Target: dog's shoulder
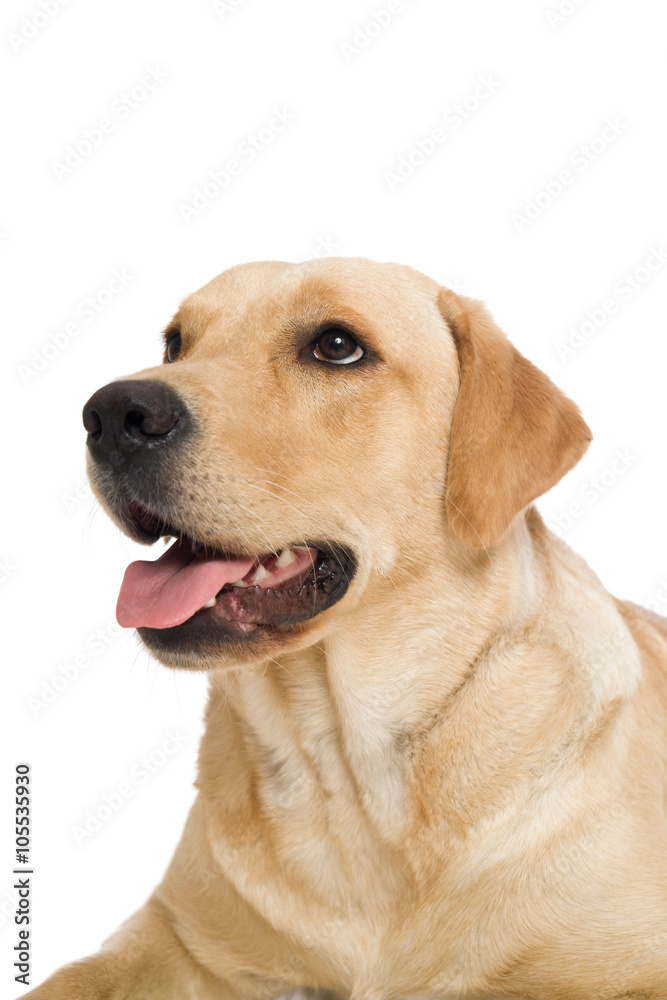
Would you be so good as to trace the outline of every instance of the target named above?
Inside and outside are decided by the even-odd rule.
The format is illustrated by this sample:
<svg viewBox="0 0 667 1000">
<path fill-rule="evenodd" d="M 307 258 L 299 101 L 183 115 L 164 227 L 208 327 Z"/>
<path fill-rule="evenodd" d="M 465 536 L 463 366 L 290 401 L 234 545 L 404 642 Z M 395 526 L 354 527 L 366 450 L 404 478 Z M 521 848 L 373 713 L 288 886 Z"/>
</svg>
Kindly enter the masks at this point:
<svg viewBox="0 0 667 1000">
<path fill-rule="evenodd" d="M 631 632 L 641 654 L 644 674 L 651 679 L 662 705 L 667 709 L 667 619 L 651 610 L 632 602 L 615 599 L 615 604 Z"/>
</svg>

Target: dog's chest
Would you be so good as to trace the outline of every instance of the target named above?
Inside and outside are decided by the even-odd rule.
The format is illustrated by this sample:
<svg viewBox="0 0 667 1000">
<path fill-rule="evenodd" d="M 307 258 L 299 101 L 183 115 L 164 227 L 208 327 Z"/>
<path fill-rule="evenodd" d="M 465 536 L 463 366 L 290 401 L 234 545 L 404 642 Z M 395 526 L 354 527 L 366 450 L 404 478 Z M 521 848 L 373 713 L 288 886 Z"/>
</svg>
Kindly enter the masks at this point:
<svg viewBox="0 0 667 1000">
<path fill-rule="evenodd" d="M 302 693 L 296 683 L 286 695 L 285 686 L 248 672 L 218 701 L 213 697 L 208 714 L 220 723 L 209 727 L 202 746 L 200 787 L 207 800 L 215 799 L 215 842 L 211 846 L 217 863 L 238 892 L 276 928 L 309 949 L 339 956 L 347 962 L 360 949 L 373 952 L 388 929 L 389 916 L 398 913 L 411 894 L 410 877 L 390 835 L 398 819 L 405 822 L 408 781 L 406 758 L 394 748 L 377 742 L 364 752 L 336 726 L 326 687 L 313 682 Z"/>
</svg>

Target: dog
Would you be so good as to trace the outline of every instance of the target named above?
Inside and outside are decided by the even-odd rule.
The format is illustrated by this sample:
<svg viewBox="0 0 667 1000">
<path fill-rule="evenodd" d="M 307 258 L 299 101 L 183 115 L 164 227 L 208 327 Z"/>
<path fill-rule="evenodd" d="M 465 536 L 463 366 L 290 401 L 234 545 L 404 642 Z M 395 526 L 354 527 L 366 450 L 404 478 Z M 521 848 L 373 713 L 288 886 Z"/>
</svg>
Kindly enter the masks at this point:
<svg viewBox="0 0 667 1000">
<path fill-rule="evenodd" d="M 533 998 L 537 1000 L 667 999 L 667 621 L 610 595 L 582 559 L 548 531 L 532 503 L 576 464 L 592 437 L 577 406 L 510 344 L 481 303 L 456 294 L 406 266 L 332 257 L 298 265 L 270 261 L 233 267 L 186 299 L 165 331 L 164 363 L 99 389 L 84 406 L 90 480 L 101 504 L 130 539 L 150 544 L 167 535 L 175 539 L 162 556 L 127 567 L 116 614 L 166 667 L 208 672 L 210 689 L 195 801 L 171 865 L 150 900 L 94 956 L 65 967 L 27 995 L 33 1000 L 258 1000 L 298 991 L 354 1000 Z"/>
</svg>

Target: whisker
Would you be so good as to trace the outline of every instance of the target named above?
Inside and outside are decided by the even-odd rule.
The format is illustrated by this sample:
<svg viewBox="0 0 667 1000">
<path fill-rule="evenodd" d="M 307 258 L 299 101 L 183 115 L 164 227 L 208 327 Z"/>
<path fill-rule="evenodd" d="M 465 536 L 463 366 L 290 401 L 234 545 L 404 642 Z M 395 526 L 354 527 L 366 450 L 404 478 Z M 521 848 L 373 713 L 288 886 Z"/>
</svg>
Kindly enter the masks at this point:
<svg viewBox="0 0 667 1000">
<path fill-rule="evenodd" d="M 299 508 L 271 490 L 265 489 L 252 482 L 248 482 L 247 485 L 256 490 L 265 493 L 275 499 L 280 501 L 297 512 L 300 515 L 305 517 L 305 514 Z M 346 568 L 334 551 L 332 555 L 335 562 L 344 573 Z M 301 532 L 297 532 L 303 545 L 307 547 L 307 541 Z"/>
</svg>

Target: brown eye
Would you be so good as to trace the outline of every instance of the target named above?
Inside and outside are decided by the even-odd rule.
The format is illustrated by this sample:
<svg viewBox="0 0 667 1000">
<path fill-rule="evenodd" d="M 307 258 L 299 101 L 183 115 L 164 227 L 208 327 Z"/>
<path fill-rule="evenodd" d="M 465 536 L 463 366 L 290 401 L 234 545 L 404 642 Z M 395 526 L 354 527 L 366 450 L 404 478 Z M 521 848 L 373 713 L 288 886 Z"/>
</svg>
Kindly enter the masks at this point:
<svg viewBox="0 0 667 1000">
<path fill-rule="evenodd" d="M 167 363 L 171 363 L 177 360 L 180 354 L 181 348 L 181 335 L 180 331 L 174 331 L 168 338 L 166 346 L 166 359 Z"/>
<path fill-rule="evenodd" d="M 314 356 L 319 360 L 335 364 L 349 364 L 358 360 L 364 355 L 364 351 L 355 339 L 345 330 L 338 328 L 331 328 L 320 335 L 313 349 Z"/>
</svg>

